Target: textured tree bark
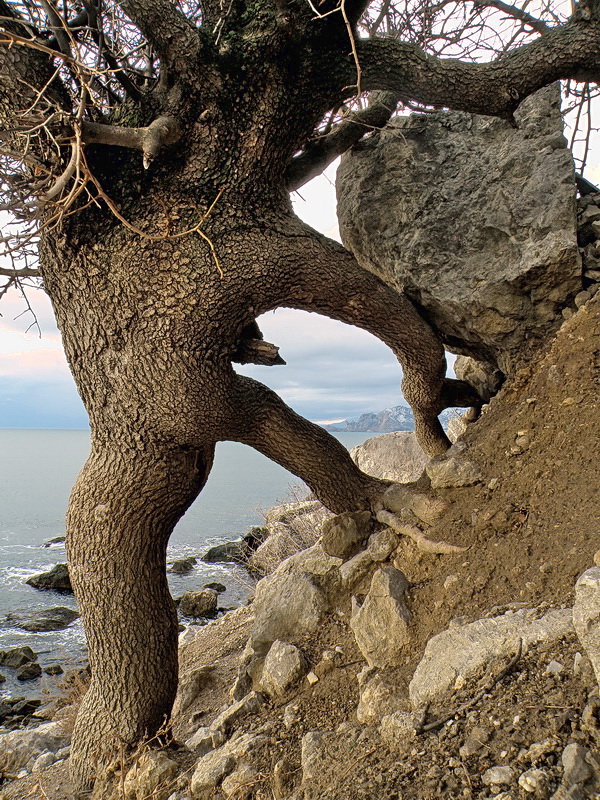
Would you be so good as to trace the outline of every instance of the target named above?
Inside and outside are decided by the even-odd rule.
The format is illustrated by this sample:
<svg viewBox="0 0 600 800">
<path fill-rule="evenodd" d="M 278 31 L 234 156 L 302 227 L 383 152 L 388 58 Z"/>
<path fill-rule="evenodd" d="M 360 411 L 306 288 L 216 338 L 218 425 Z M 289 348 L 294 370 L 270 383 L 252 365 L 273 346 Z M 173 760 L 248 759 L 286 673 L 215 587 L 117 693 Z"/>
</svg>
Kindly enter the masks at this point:
<svg viewBox="0 0 600 800">
<path fill-rule="evenodd" d="M 167 721 L 177 688 L 177 654 L 178 626 L 176 610 L 166 581 L 166 546 L 172 527 L 197 495 L 210 469 L 213 448 L 185 451 L 175 448 L 150 446 L 140 449 L 139 442 L 101 441 L 96 434 L 90 456 L 73 489 L 67 521 L 67 546 L 70 574 L 86 631 L 92 680 L 80 707 L 72 741 L 71 769 L 79 787 L 90 788 L 104 761 L 109 761 L 123 749 L 154 735 Z"/>
</svg>

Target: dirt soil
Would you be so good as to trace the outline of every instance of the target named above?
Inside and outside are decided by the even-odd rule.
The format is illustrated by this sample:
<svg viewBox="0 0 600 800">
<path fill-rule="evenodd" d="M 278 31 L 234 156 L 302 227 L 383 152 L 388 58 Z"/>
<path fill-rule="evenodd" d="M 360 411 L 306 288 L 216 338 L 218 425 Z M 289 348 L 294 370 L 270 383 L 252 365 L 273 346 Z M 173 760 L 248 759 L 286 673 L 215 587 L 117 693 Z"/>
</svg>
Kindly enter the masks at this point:
<svg viewBox="0 0 600 800">
<path fill-rule="evenodd" d="M 394 562 L 413 583 L 410 601 L 414 621 L 411 645 L 392 675 L 399 686 L 406 686 L 429 638 L 458 616 L 473 620 L 518 603 L 527 606 L 563 607 L 572 603 L 575 578 L 600 558 L 600 425 L 600 298 L 598 294 L 563 325 L 547 351 L 510 381 L 463 437 L 468 449 L 464 455 L 479 464 L 485 481 L 472 487 L 436 491 L 451 505 L 427 535 L 469 547 L 463 554 L 436 556 L 419 552 L 409 540 L 402 542 Z M 326 763 L 310 790 L 314 800 L 426 800 L 430 798 L 499 798 L 549 797 L 561 778 L 560 755 L 568 742 L 582 742 L 600 763 L 599 695 L 591 667 L 574 635 L 546 649 L 529 650 L 503 679 L 491 686 L 503 664 L 490 664 L 487 671 L 427 713 L 427 722 L 473 698 L 484 685 L 489 688 L 475 704 L 435 730 L 389 743 L 376 730 L 356 723 L 357 674 L 365 665 L 343 618 L 333 618 L 316 634 L 297 643 L 316 665 L 324 649 L 341 648 L 342 662 L 311 688 L 305 681 L 296 691 L 239 725 L 268 734 L 270 744 L 248 797 L 287 800 L 300 769 L 300 740 L 307 731 L 334 731 Z M 182 673 L 211 662 L 216 665 L 195 703 L 175 721 L 175 734 L 184 740 L 193 728 L 208 724 L 226 703 L 252 619 L 251 607 L 207 626 L 182 656 Z M 36 776 L 10 784 L 0 795 L 5 800 L 23 800 L 28 797 L 68 800 L 64 764 Z M 546 793 L 527 793 L 515 779 L 530 767 L 544 769 L 548 785 Z M 481 775 L 491 766 L 511 765 L 516 777 L 511 786 L 484 786 Z M 274 765 L 282 759 L 287 759 L 289 792 L 282 794 L 274 777 Z M 461 749 L 470 736 L 482 744 L 470 754 Z M 559 675 L 544 672 L 552 659 L 564 666 Z M 286 728 L 283 714 L 290 705 L 297 720 Z M 600 797 L 598 787 L 585 797 Z"/>
</svg>

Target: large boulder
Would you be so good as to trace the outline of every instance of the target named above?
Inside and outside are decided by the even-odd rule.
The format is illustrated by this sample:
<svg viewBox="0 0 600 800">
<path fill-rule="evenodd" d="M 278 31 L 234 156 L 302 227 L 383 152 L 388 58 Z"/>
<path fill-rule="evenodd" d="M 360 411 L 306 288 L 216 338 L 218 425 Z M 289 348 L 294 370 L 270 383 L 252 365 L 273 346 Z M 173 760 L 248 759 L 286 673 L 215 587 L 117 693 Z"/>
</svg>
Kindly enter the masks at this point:
<svg viewBox="0 0 600 800">
<path fill-rule="evenodd" d="M 351 457 L 359 468 L 364 472 L 377 478 L 407 483 L 418 479 L 429 460 L 418 443 L 413 431 L 399 431 L 376 436 L 353 448 L 350 452 Z"/>
<path fill-rule="evenodd" d="M 355 146 L 342 160 L 337 179 L 338 211 L 342 239 L 362 265 L 416 301 L 450 349 L 512 372 L 531 346 L 561 325 L 560 311 L 581 288 L 581 267 L 577 246 L 574 164 L 563 133 L 559 88 L 556 84 L 525 100 L 516 113 L 517 127 L 504 120 L 455 112 L 413 115 L 399 119 Z"/>
</svg>

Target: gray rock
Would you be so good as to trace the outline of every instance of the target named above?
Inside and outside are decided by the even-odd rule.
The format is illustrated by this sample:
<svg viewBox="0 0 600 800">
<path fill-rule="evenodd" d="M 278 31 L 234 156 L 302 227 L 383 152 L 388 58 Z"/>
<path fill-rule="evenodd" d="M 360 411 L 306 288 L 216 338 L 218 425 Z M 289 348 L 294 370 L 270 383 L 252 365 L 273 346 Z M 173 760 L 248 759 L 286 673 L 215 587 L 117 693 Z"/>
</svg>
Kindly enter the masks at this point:
<svg viewBox="0 0 600 800">
<path fill-rule="evenodd" d="M 38 756 L 33 763 L 31 768 L 31 772 L 38 772 L 50 766 L 55 763 L 59 760 L 58 755 L 50 752 L 46 752 Z"/>
<path fill-rule="evenodd" d="M 415 737 L 415 722 L 411 713 L 404 711 L 397 711 L 382 718 L 379 730 L 382 738 L 390 747 L 397 746 L 402 746 L 404 742 Z"/>
<path fill-rule="evenodd" d="M 270 574 L 286 559 L 303 549 L 302 544 L 295 532 L 287 523 L 275 522 L 269 526 L 269 535 L 248 560 L 247 565 L 251 571 L 263 576 Z M 319 535 L 316 529 L 313 535 L 313 545 Z"/>
<path fill-rule="evenodd" d="M 225 797 L 235 798 L 235 800 L 248 800 L 253 795 L 255 786 L 257 785 L 258 771 L 248 764 L 242 764 L 225 778 L 222 782 L 221 789 Z"/>
<path fill-rule="evenodd" d="M 377 532 L 371 535 L 367 548 L 367 552 L 374 562 L 378 562 L 386 560 L 398 546 L 399 538 L 391 529 L 387 528 Z"/>
<path fill-rule="evenodd" d="M 41 590 L 51 590 L 63 593 L 73 593 L 68 571 L 68 568 L 66 564 L 61 563 L 56 565 L 50 570 L 32 577 L 26 581 L 27 584 Z"/>
<path fill-rule="evenodd" d="M 238 540 L 217 545 L 209 549 L 202 557 L 202 561 L 209 563 L 233 562 L 234 563 L 245 563 L 252 551 L 244 541 Z"/>
<path fill-rule="evenodd" d="M 522 639 L 524 651 L 537 642 L 549 642 L 558 640 L 572 630 L 572 615 L 570 609 L 553 610 L 540 618 L 534 618 L 533 613 L 525 608 L 496 617 L 480 619 L 470 623 L 457 625 L 431 638 L 427 643 L 423 657 L 416 669 L 409 686 L 409 695 L 414 708 L 418 708 L 448 692 L 458 679 L 466 679 L 478 673 L 493 659 L 514 655 L 520 638 Z"/>
<path fill-rule="evenodd" d="M 7 651 L 0 651 L 0 663 L 1 665 L 15 668 L 36 660 L 36 655 L 30 647 L 26 646 L 22 647 L 18 647 Z"/>
<path fill-rule="evenodd" d="M 502 383 L 503 377 L 501 372 L 487 363 L 465 356 L 458 356 L 455 361 L 454 366 L 454 371 L 457 379 L 465 381 L 474 387 L 484 402 L 488 402 L 498 391 Z"/>
<path fill-rule="evenodd" d="M 289 759 L 285 758 L 279 760 L 275 765 L 273 771 L 273 788 L 274 800 L 287 800 L 298 782 L 296 764 Z"/>
<path fill-rule="evenodd" d="M 288 689 L 302 678 L 306 672 L 306 660 L 300 650 L 293 645 L 277 640 L 271 646 L 263 664 L 262 674 L 257 688 L 271 697 L 279 697 L 285 694 Z"/>
<path fill-rule="evenodd" d="M 355 556 L 341 565 L 339 569 L 339 574 L 342 586 L 347 592 L 351 592 L 357 594 L 367 594 L 373 573 L 378 566 L 367 550 L 359 553 Z"/>
<path fill-rule="evenodd" d="M 532 768 L 521 774 L 518 780 L 519 786 L 526 792 L 542 800 L 549 797 L 549 778 L 548 774 L 544 769 Z"/>
<path fill-rule="evenodd" d="M 200 800 L 212 800 L 215 796 L 215 791 L 219 786 L 224 778 L 234 771 L 242 759 L 246 759 L 257 749 L 265 745 L 265 737 L 246 733 L 235 736 L 227 743 L 202 757 L 197 763 L 190 783 L 190 787 L 193 798 Z"/>
<path fill-rule="evenodd" d="M 75 620 L 80 617 L 78 612 L 66 607 L 54 607 L 49 609 L 33 612 L 29 614 L 11 613 L 7 615 L 7 620 L 12 623 L 15 627 L 32 632 L 38 632 L 55 631 L 65 629 Z"/>
<path fill-rule="evenodd" d="M 582 745 L 578 743 L 570 743 L 563 751 L 561 758 L 563 769 L 563 784 L 567 786 L 584 783 L 591 778 L 593 771 L 586 759 L 589 751 Z"/>
<path fill-rule="evenodd" d="M 44 542 L 43 547 L 48 548 L 56 544 L 62 544 L 65 542 L 66 538 L 65 536 L 58 536 L 50 539 Z"/>
<path fill-rule="evenodd" d="M 576 582 L 575 591 L 575 601 L 573 611 L 573 621 L 576 632 L 593 666 L 597 681 L 600 683 L 600 567 L 592 567 L 584 572 Z"/>
<path fill-rule="evenodd" d="M 179 603 L 179 609 L 182 614 L 196 618 L 204 617 L 205 618 L 211 618 L 215 616 L 217 612 L 218 593 L 211 589 L 204 589 L 199 592 L 185 592 L 182 596 Z"/>
<path fill-rule="evenodd" d="M 214 719 L 210 727 L 214 730 L 218 730 L 228 734 L 238 720 L 242 719 L 248 715 L 256 713 L 262 706 L 264 699 L 260 693 L 252 691 L 244 697 L 231 705 Z"/>
<path fill-rule="evenodd" d="M 179 773 L 178 764 L 162 752 L 152 750 L 141 754 L 134 765 L 125 776 L 123 788 L 126 800 L 146 800 L 150 797 L 157 800 L 166 800 L 175 788 L 173 784 Z"/>
<path fill-rule="evenodd" d="M 174 574 L 187 574 L 192 571 L 197 562 L 197 558 L 193 557 L 186 558 L 175 560 L 171 566 L 167 571 Z"/>
<path fill-rule="evenodd" d="M 387 681 L 380 675 L 376 674 L 360 687 L 360 697 L 357 712 L 357 718 L 360 723 L 366 725 L 375 725 L 381 721 L 383 717 L 393 714 L 398 711 L 404 711 L 406 700 L 402 695 L 399 687 Z"/>
<path fill-rule="evenodd" d="M 323 772 L 327 765 L 328 760 L 326 748 L 327 741 L 336 735 L 331 732 L 315 731 L 307 732 L 302 738 L 301 747 L 302 780 L 303 784 L 307 784 L 322 777 Z"/>
<path fill-rule="evenodd" d="M 174 717 L 182 713 L 192 704 L 203 688 L 211 679 L 211 674 L 214 669 L 214 665 L 206 665 L 193 669 L 192 671 L 185 674 L 180 678 L 176 697 L 172 713 Z"/>
<path fill-rule="evenodd" d="M 314 631 L 332 607 L 332 603 L 340 585 L 339 569 L 340 560 L 326 555 L 318 544 L 289 558 L 271 574 L 257 583 L 253 607 L 255 619 L 251 637 L 252 647 L 257 655 L 265 655 L 274 640 L 292 641 L 302 634 Z"/>
<path fill-rule="evenodd" d="M 265 519 L 267 526 L 279 522 L 287 524 L 291 523 L 295 518 L 314 511 L 318 509 L 321 505 L 319 501 L 315 500 L 305 500 L 297 502 L 285 504 L 273 507 L 266 512 Z"/>
<path fill-rule="evenodd" d="M 202 726 L 185 742 L 186 747 L 200 758 L 209 752 L 222 746 L 226 741 L 226 736 L 222 731 L 214 729 L 210 727 Z"/>
<path fill-rule="evenodd" d="M 385 508 L 395 513 L 399 513 L 407 509 L 425 524 L 431 525 L 443 514 L 448 507 L 448 503 L 425 493 L 416 491 L 409 487 L 394 483 L 384 494 L 383 501 Z"/>
<path fill-rule="evenodd" d="M 64 670 L 60 664 L 51 664 L 44 668 L 44 673 L 51 675 L 60 675 L 64 673 Z"/>
<path fill-rule="evenodd" d="M 515 771 L 509 766 L 494 766 L 484 772 L 481 779 L 483 784 L 487 786 L 496 786 L 509 785 L 515 781 Z"/>
<path fill-rule="evenodd" d="M 16 669 L 16 678 L 21 681 L 27 681 L 39 678 L 42 674 L 42 669 L 40 664 L 36 662 L 28 663 Z"/>
<path fill-rule="evenodd" d="M 442 455 L 435 458 L 430 461 L 426 468 L 427 473 L 431 481 L 432 489 L 460 487 L 472 485 L 482 480 L 482 473 L 478 466 L 473 462 L 469 460 L 451 455 Z"/>
<path fill-rule="evenodd" d="M 518 130 L 503 120 L 448 111 L 402 118 L 359 143 L 343 157 L 337 176 L 338 210 L 342 240 L 362 264 L 392 286 L 402 286 L 409 296 L 415 299 L 450 348 L 511 373 L 533 346 L 560 326 L 560 308 L 581 289 L 577 237 L 573 159 L 562 134 L 559 87 L 554 84 L 523 102 L 517 112 Z"/>
<path fill-rule="evenodd" d="M 0 734 L 0 772 L 12 773 L 22 768 L 37 758 L 43 753 L 48 752 L 55 753 L 69 744 L 69 737 L 61 722 L 52 722 L 38 727 L 14 731 L 4 734 Z"/>
<path fill-rule="evenodd" d="M 409 637 L 408 628 L 410 620 L 410 613 L 405 601 L 405 596 L 410 586 L 404 575 L 393 567 L 389 566 L 377 570 L 373 576 L 370 589 L 361 607 L 356 609 L 352 615 L 350 625 L 359 648 L 370 666 L 386 667 L 395 663 L 406 645 Z"/>
<path fill-rule="evenodd" d="M 391 433 L 382 434 L 367 440 L 350 451 L 350 455 L 359 468 L 364 472 L 377 478 L 405 483 L 418 479 L 429 460 L 418 443 L 413 431 L 400 431 Z"/>
<path fill-rule="evenodd" d="M 371 532 L 371 515 L 369 511 L 351 512 L 335 516 L 325 521 L 322 527 L 322 533 L 321 546 L 326 554 L 343 560 L 347 560 L 354 555 L 363 542 L 368 538 Z"/>
</svg>

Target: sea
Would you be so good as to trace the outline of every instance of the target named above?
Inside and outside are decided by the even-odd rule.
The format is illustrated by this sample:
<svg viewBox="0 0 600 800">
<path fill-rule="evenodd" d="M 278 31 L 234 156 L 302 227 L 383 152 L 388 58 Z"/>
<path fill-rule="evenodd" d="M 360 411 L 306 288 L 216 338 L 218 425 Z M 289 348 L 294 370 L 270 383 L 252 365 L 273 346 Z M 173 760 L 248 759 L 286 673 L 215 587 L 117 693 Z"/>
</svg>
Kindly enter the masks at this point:
<svg viewBox="0 0 600 800">
<path fill-rule="evenodd" d="M 28 578 L 67 560 L 63 543 L 45 546 L 50 540 L 64 535 L 64 520 L 71 487 L 89 452 L 89 432 L 84 430 L 0 429 L 0 651 L 29 644 L 42 666 L 59 663 L 65 671 L 82 666 L 86 660 L 85 639 L 80 619 L 61 631 L 34 633 L 20 630 L 6 616 L 61 606 L 76 609 L 74 596 L 36 589 L 26 584 Z M 201 494 L 175 528 L 168 549 L 168 561 L 190 556 L 201 557 L 211 546 L 240 538 L 250 527 L 264 522 L 264 512 L 275 505 L 301 499 L 309 489 L 295 476 L 256 451 L 239 443 L 224 442 L 217 445 L 214 467 Z M 228 590 L 218 598 L 222 607 L 234 607 L 244 603 L 252 588 L 252 580 L 243 567 L 230 564 L 210 564 L 200 561 L 188 575 L 169 575 L 170 591 L 175 597 L 188 590 L 199 590 L 207 583 L 216 581 L 225 585 Z M 19 684 L 11 668 L 0 668 L 6 679 L 0 686 L 0 698 L 42 691 L 54 693 L 59 679 L 47 675 L 26 684 Z M 371 433 L 342 432 L 333 434 L 349 449 L 372 437 Z"/>
</svg>

